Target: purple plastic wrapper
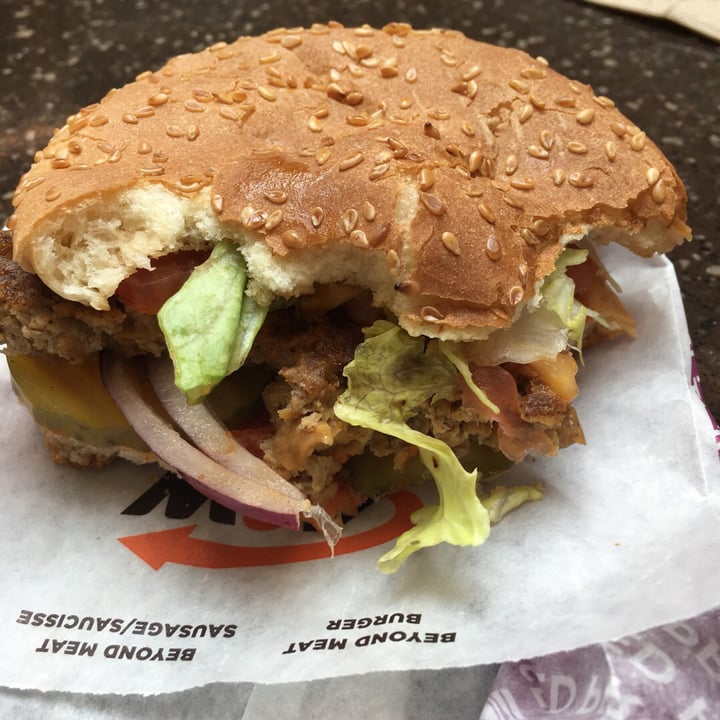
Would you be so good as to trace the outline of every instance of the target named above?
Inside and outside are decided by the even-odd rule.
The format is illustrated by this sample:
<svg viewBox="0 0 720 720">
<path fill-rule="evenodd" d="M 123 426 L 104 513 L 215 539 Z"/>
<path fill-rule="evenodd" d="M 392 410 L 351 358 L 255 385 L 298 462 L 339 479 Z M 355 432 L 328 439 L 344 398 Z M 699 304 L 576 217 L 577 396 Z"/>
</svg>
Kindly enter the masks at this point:
<svg viewBox="0 0 720 720">
<path fill-rule="evenodd" d="M 540 720 L 546 718 L 562 720 L 716 720 L 720 715 L 720 610 L 714 610 L 696 618 L 650 630 L 617 641 L 514 663 L 506 663 L 500 669 L 480 720 Z"/>
</svg>

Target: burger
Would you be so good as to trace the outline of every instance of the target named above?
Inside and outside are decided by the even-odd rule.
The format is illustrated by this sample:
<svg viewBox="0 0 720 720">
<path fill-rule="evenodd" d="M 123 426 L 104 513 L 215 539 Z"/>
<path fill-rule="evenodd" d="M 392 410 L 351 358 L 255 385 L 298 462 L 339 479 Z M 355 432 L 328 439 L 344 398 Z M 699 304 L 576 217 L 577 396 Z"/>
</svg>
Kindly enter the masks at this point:
<svg viewBox="0 0 720 720">
<path fill-rule="evenodd" d="M 612 100 L 552 70 L 545 59 L 474 41 L 453 30 L 417 30 L 397 22 L 380 29 L 332 24 L 272 31 L 179 56 L 70 116 L 20 180 L 2 241 L 0 325 L 14 387 L 37 421 L 54 462 L 97 467 L 119 457 L 137 463 L 158 462 L 230 508 L 281 526 L 299 528 L 309 521 L 334 545 L 344 518 L 399 486 L 433 478 L 440 502 L 422 510 L 378 565 L 391 573 L 414 551 L 434 544 L 479 545 L 506 511 L 540 495 L 537 487 L 492 487 L 486 483 L 510 465 L 585 441 L 572 402 L 577 393 L 576 373 L 590 345 L 636 331 L 595 248 L 612 241 L 648 258 L 689 239 L 684 188 L 672 166 L 642 130 L 620 113 Z"/>
</svg>

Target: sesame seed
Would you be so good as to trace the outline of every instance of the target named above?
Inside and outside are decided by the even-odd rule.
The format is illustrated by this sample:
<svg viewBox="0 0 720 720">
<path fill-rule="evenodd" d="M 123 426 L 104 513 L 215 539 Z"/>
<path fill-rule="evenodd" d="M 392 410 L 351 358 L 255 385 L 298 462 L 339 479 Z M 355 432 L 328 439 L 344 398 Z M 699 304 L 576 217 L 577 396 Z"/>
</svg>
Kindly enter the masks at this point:
<svg viewBox="0 0 720 720">
<path fill-rule="evenodd" d="M 358 127 L 365 126 L 369 124 L 369 117 L 364 113 L 362 114 L 355 114 L 346 116 L 346 121 L 349 125 Z"/>
<path fill-rule="evenodd" d="M 376 180 L 380 178 L 387 173 L 390 167 L 389 163 L 382 163 L 374 166 L 369 175 L 369 180 Z"/>
<path fill-rule="evenodd" d="M 502 248 L 498 242 L 494 234 L 490 234 L 487 240 L 485 250 L 487 256 L 490 260 L 495 261 L 499 261 L 503 254 Z"/>
<path fill-rule="evenodd" d="M 257 91 L 260 96 L 267 101 L 273 102 L 277 99 L 277 95 L 271 88 L 259 85 L 257 88 Z"/>
<path fill-rule="evenodd" d="M 611 140 L 606 143 L 604 147 L 606 155 L 609 161 L 614 161 L 616 157 L 617 149 L 617 144 Z"/>
<path fill-rule="evenodd" d="M 646 178 L 649 185 L 653 185 L 659 181 L 660 175 L 660 171 L 654 167 L 649 167 L 646 173 Z"/>
<path fill-rule="evenodd" d="M 110 163 L 114 163 L 118 162 L 121 158 L 122 154 L 120 148 L 116 149 L 108 156 L 107 161 Z"/>
<path fill-rule="evenodd" d="M 582 125 L 587 125 L 591 124 L 594 119 L 595 115 L 595 110 L 591 108 L 584 108 L 578 112 L 575 116 L 577 122 Z"/>
<path fill-rule="evenodd" d="M 137 124 L 138 122 L 138 117 L 135 115 L 131 113 L 124 113 L 121 120 L 127 124 Z"/>
<path fill-rule="evenodd" d="M 223 197 L 218 194 L 214 194 L 211 200 L 211 206 L 213 210 L 214 210 L 216 214 L 221 214 L 223 209 L 224 203 Z"/>
<path fill-rule="evenodd" d="M 467 69 L 462 75 L 462 79 L 465 81 L 469 81 L 474 79 L 480 75 L 482 71 L 480 66 L 476 64 Z"/>
<path fill-rule="evenodd" d="M 205 108 L 201 103 L 195 100 L 189 99 L 184 102 L 184 108 L 190 112 L 198 113 L 204 112 Z"/>
<path fill-rule="evenodd" d="M 164 174 L 164 168 L 158 164 L 154 166 L 142 167 L 140 171 L 143 176 L 158 176 Z"/>
<path fill-rule="evenodd" d="M 207 103 L 213 101 L 213 94 L 206 90 L 200 88 L 196 88 L 192 90 L 192 95 L 195 100 L 202 103 Z"/>
<path fill-rule="evenodd" d="M 546 220 L 541 218 L 534 221 L 531 226 L 533 232 L 537 235 L 542 237 L 546 235 L 550 231 L 550 226 Z"/>
<path fill-rule="evenodd" d="M 367 236 L 365 232 L 359 229 L 354 229 L 356 230 L 351 231 L 349 237 L 351 244 L 357 247 L 364 248 L 368 248 L 370 245 Z"/>
<path fill-rule="evenodd" d="M 417 71 L 415 67 L 410 67 L 405 74 L 405 81 L 411 84 L 417 82 Z"/>
<path fill-rule="evenodd" d="M 245 226 L 249 229 L 257 229 L 263 226 L 266 222 L 268 218 L 268 213 L 264 211 L 255 211 L 249 215 L 246 219 Z"/>
<path fill-rule="evenodd" d="M 231 108 L 224 105 L 219 108 L 218 114 L 223 118 L 234 121 L 239 121 L 239 115 Z"/>
<path fill-rule="evenodd" d="M 532 116 L 534 112 L 534 107 L 530 104 L 525 104 L 520 111 L 519 118 L 520 123 L 524 123 L 528 121 Z"/>
<path fill-rule="evenodd" d="M 615 102 L 611 99 L 605 96 L 593 96 L 593 100 L 602 107 L 607 108 L 611 108 L 615 107 Z"/>
<path fill-rule="evenodd" d="M 444 108 L 438 108 L 436 109 L 432 109 L 427 112 L 427 114 L 430 118 L 438 120 L 445 120 L 449 119 L 450 115 L 449 111 Z"/>
<path fill-rule="evenodd" d="M 281 222 L 283 218 L 283 212 L 280 208 L 271 213 L 267 218 L 264 226 L 267 231 L 270 231 L 276 228 Z"/>
<path fill-rule="evenodd" d="M 423 131 L 425 135 L 434 139 L 440 139 L 441 136 L 439 130 L 429 121 L 425 121 L 423 127 Z"/>
<path fill-rule="evenodd" d="M 345 100 L 346 103 L 351 106 L 355 106 L 361 104 L 363 101 L 364 97 L 362 93 L 357 91 L 353 91 L 348 94 Z"/>
<path fill-rule="evenodd" d="M 573 81 L 568 82 L 568 86 L 572 92 L 576 94 L 580 94 L 582 91 L 578 84 Z"/>
<path fill-rule="evenodd" d="M 646 133 L 642 132 L 638 132 L 631 137 L 630 144 L 632 151 L 641 151 L 644 149 L 646 141 Z"/>
<path fill-rule="evenodd" d="M 356 152 L 344 157 L 339 163 L 337 168 L 341 171 L 345 171 L 357 166 L 364 161 L 364 156 L 362 152 Z"/>
<path fill-rule="evenodd" d="M 518 209 L 522 210 L 524 206 L 518 197 L 510 193 L 502 195 L 502 200 L 509 206 Z"/>
<path fill-rule="evenodd" d="M 487 222 L 491 224 L 495 224 L 496 220 L 495 214 L 489 206 L 483 202 L 479 202 L 478 209 L 482 218 Z"/>
<path fill-rule="evenodd" d="M 518 266 L 518 275 L 522 285 L 524 287 L 526 286 L 529 276 L 529 269 L 526 263 L 520 263 Z"/>
<path fill-rule="evenodd" d="M 519 304 L 522 299 L 524 295 L 523 287 L 517 285 L 510 288 L 509 294 L 509 301 L 512 306 Z"/>
<path fill-rule="evenodd" d="M 419 175 L 419 185 L 421 190 L 425 191 L 429 189 L 434 183 L 434 171 L 430 168 L 421 168 Z"/>
<path fill-rule="evenodd" d="M 302 38 L 298 35 L 287 35 L 282 38 L 281 42 L 281 46 L 287 49 L 292 49 L 302 44 Z"/>
<path fill-rule="evenodd" d="M 311 115 L 308 120 L 307 123 L 308 128 L 313 132 L 321 132 L 323 129 L 323 125 L 316 115 Z"/>
<path fill-rule="evenodd" d="M 401 281 L 395 284 L 394 287 L 395 291 L 399 292 L 405 295 L 411 295 L 417 293 L 418 289 L 418 286 L 416 282 L 411 280 Z M 399 257 L 398 262 L 399 264 Z"/>
<path fill-rule="evenodd" d="M 434 323 L 442 322 L 445 319 L 445 315 L 436 308 L 432 306 L 425 306 L 421 309 L 420 314 L 422 319 L 427 322 Z"/>
<path fill-rule="evenodd" d="M 323 166 L 327 162 L 331 155 L 331 149 L 328 147 L 324 147 L 319 150 L 315 153 L 316 160 L 319 166 Z"/>
<path fill-rule="evenodd" d="M 560 168 L 555 168 L 552 173 L 552 177 L 554 185 L 558 186 L 562 185 L 566 178 L 566 174 L 564 170 Z"/>
<path fill-rule="evenodd" d="M 342 221 L 345 232 L 349 234 L 356 226 L 358 219 L 359 215 L 357 211 L 353 208 L 349 208 L 345 210 L 342 216 Z"/>
<path fill-rule="evenodd" d="M 445 211 L 445 207 L 442 201 L 435 196 L 424 192 L 421 194 L 420 199 L 425 208 L 432 214 L 436 216 L 442 215 Z"/>
<path fill-rule="evenodd" d="M 70 167 L 70 162 L 66 159 L 56 158 L 51 161 L 51 167 L 58 169 L 62 169 Z"/>
<path fill-rule="evenodd" d="M 566 146 L 568 151 L 574 154 L 580 154 L 578 155 L 587 154 L 588 150 L 587 146 L 582 143 L 578 141 L 569 141 Z"/>
<path fill-rule="evenodd" d="M 658 204 L 662 204 L 666 199 L 667 196 L 666 187 L 662 179 L 658 179 L 658 181 L 652 186 L 651 196 L 654 202 Z"/>
<path fill-rule="evenodd" d="M 113 144 L 107 141 L 99 141 L 97 144 L 97 149 L 106 154 L 110 154 L 114 151 L 115 147 Z"/>
<path fill-rule="evenodd" d="M 527 191 L 534 189 L 535 185 L 534 181 L 528 178 L 515 178 L 510 181 L 511 186 L 516 189 Z"/>
<path fill-rule="evenodd" d="M 110 119 L 104 115 L 96 115 L 89 119 L 88 123 L 90 127 L 99 127 L 108 123 Z"/>
<path fill-rule="evenodd" d="M 543 68 L 533 67 L 529 67 L 524 69 L 520 73 L 521 77 L 528 79 L 544 79 L 547 75 L 547 71 Z"/>
<path fill-rule="evenodd" d="M 135 109 L 134 115 L 139 118 L 144 118 L 151 117 L 155 115 L 155 109 L 149 105 L 138 108 L 136 111 Z"/>
<path fill-rule="evenodd" d="M 192 124 L 188 126 L 186 135 L 188 140 L 192 141 L 196 140 L 200 133 L 198 125 Z"/>
<path fill-rule="evenodd" d="M 530 145 L 528 148 L 528 154 L 538 159 L 548 159 L 549 155 L 548 151 L 544 148 L 540 146 L 536 145 Z"/>
<path fill-rule="evenodd" d="M 471 123 L 467 121 L 463 121 L 462 126 L 461 124 L 461 129 L 464 134 L 469 137 L 473 137 L 476 132 L 474 127 Z"/>
<path fill-rule="evenodd" d="M 532 246 L 537 245 L 539 241 L 535 234 L 527 227 L 523 227 L 518 231 L 521 237 L 527 245 Z"/>
<path fill-rule="evenodd" d="M 324 217 L 324 210 L 320 207 L 316 207 L 311 210 L 310 216 L 312 224 L 314 228 L 318 228 L 322 224 Z"/>
<path fill-rule="evenodd" d="M 394 275 L 398 273 L 400 269 L 400 260 L 397 252 L 393 248 L 387 252 L 386 260 L 388 267 L 390 273 Z"/>
<path fill-rule="evenodd" d="M 372 222 L 376 216 L 376 210 L 373 204 L 366 200 L 362 206 L 362 215 L 368 222 Z"/>
<path fill-rule="evenodd" d="M 555 104 L 561 107 L 570 108 L 574 108 L 576 105 L 576 99 L 572 97 L 564 96 L 565 97 L 560 97 L 554 100 Z"/>
<path fill-rule="evenodd" d="M 513 175 L 516 171 L 518 167 L 518 159 L 515 154 L 511 154 L 507 156 L 504 170 L 506 175 Z"/>
<path fill-rule="evenodd" d="M 156 107 L 164 105 L 169 99 L 169 95 L 161 92 L 149 97 L 147 101 L 150 106 Z"/>
<path fill-rule="evenodd" d="M 411 107 L 413 103 L 413 99 L 408 96 L 404 96 L 399 102 L 399 106 L 400 104 L 401 109 L 407 109 Z"/>
<path fill-rule="evenodd" d="M 379 72 L 382 78 L 392 78 L 398 76 L 398 70 L 395 64 L 386 64 L 380 65 Z"/>
<path fill-rule="evenodd" d="M 281 236 L 282 241 L 286 247 L 293 249 L 294 248 L 301 248 L 305 247 L 306 243 L 305 239 L 295 230 L 290 229 L 284 232 Z"/>
<path fill-rule="evenodd" d="M 480 168 L 483 157 L 482 151 L 476 149 L 469 154 L 468 161 L 468 168 L 471 173 L 476 173 Z"/>
<path fill-rule="evenodd" d="M 554 137 L 552 133 L 547 130 L 543 130 L 540 134 L 540 144 L 544 149 L 549 151 L 553 147 L 554 141 Z"/>
<path fill-rule="evenodd" d="M 147 141 L 142 141 L 138 146 L 137 150 L 138 154 L 143 155 L 150 154 L 152 151 L 152 147 Z"/>
<path fill-rule="evenodd" d="M 45 194 L 45 201 L 52 202 L 58 199 L 61 195 L 61 191 L 56 188 L 49 188 Z"/>
<path fill-rule="evenodd" d="M 627 128 L 625 124 L 620 122 L 612 122 L 610 127 L 614 134 L 621 138 L 627 133 Z"/>
<path fill-rule="evenodd" d="M 441 241 L 446 248 L 453 254 L 459 256 L 461 253 L 459 242 L 457 238 L 454 233 L 448 231 L 444 231 L 441 236 Z"/>
<path fill-rule="evenodd" d="M 530 92 L 530 85 L 522 80 L 518 79 L 512 79 L 508 83 L 511 88 L 522 94 L 526 94 Z"/>
<path fill-rule="evenodd" d="M 24 181 L 20 189 L 24 191 L 27 191 L 45 182 L 45 177 L 35 177 L 35 178 Z"/>
<path fill-rule="evenodd" d="M 537 109 L 541 110 L 545 109 L 546 105 L 545 101 L 537 96 L 533 93 L 530 93 L 529 98 L 531 104 Z"/>
<path fill-rule="evenodd" d="M 577 188 L 588 188 L 594 186 L 594 181 L 592 177 L 585 173 L 576 172 L 571 174 L 568 178 L 569 184 Z"/>
<path fill-rule="evenodd" d="M 277 50 L 273 50 L 272 52 L 267 55 L 262 56 L 259 58 L 259 62 L 264 65 L 268 65 L 269 64 L 274 63 L 280 60 L 280 55 Z"/>
<path fill-rule="evenodd" d="M 264 192 L 265 198 L 271 202 L 277 204 L 282 204 L 286 202 L 288 198 L 287 193 L 282 190 L 270 190 Z"/>
</svg>

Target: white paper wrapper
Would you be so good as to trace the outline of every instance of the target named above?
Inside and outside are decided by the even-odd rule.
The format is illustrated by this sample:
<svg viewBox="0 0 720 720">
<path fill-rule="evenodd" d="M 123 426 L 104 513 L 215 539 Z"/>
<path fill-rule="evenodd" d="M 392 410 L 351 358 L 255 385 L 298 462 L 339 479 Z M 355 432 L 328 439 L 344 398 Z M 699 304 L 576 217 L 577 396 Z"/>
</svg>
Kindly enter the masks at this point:
<svg viewBox="0 0 720 720">
<path fill-rule="evenodd" d="M 28 413 L 15 402 L 5 368 L 0 383 L 0 406 L 5 430 L 0 451 L 6 497 L 2 509 L 0 575 L 5 578 L 0 613 L 4 651 L 0 656 L 0 686 L 91 693 L 151 694 L 173 692 L 213 683 L 302 681 L 378 671 L 469 666 L 530 657 L 617 638 L 708 610 L 718 603 L 716 567 L 720 552 L 720 468 L 708 415 L 691 387 L 689 341 L 674 271 L 666 259 L 642 260 L 615 249 L 606 262 L 625 289 L 624 300 L 639 324 L 636 341 L 619 341 L 587 352 L 577 407 L 589 443 L 514 469 L 503 481 L 544 484 L 545 500 L 521 508 L 495 527 L 487 544 L 475 549 L 440 547 L 414 554 L 396 576 L 384 576 L 374 564 L 390 543 L 337 557 L 256 567 L 235 567 L 258 555 L 257 546 L 321 543 L 315 535 L 256 529 L 213 521 L 208 503 L 181 511 L 159 496 L 146 514 L 127 514 L 162 476 L 158 468 L 120 465 L 101 471 L 80 471 L 51 465 Z M 348 536 L 362 537 L 392 519 L 394 504 L 385 500 L 346 527 Z"/>
<path fill-rule="evenodd" d="M 636 13 L 660 18 L 677 23 L 697 32 L 716 40 L 720 40 L 720 7 L 717 0 L 587 0 L 596 4 Z"/>
</svg>

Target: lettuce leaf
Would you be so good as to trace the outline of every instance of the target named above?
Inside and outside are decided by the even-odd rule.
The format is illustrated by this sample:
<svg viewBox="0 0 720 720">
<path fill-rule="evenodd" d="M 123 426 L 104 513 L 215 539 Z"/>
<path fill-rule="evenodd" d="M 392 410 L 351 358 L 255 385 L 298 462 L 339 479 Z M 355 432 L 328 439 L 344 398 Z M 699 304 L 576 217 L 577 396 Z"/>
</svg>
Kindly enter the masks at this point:
<svg viewBox="0 0 720 720">
<path fill-rule="evenodd" d="M 387 321 L 377 321 L 366 333 L 366 340 L 357 348 L 354 359 L 346 366 L 344 373 L 348 379 L 348 388 L 338 399 L 334 407 L 335 415 L 347 423 L 373 429 L 398 438 L 419 447 L 421 461 L 436 480 L 440 500 L 439 505 L 423 508 L 412 515 L 415 526 L 399 537 L 394 548 L 379 559 L 378 568 L 392 574 L 413 553 L 422 548 L 445 542 L 461 546 L 483 544 L 491 529 L 489 513 L 476 494 L 477 471 L 467 472 L 448 445 L 441 440 L 425 435 L 406 424 L 424 401 L 450 396 L 457 388 L 457 371 L 451 362 L 431 345 L 426 348 L 424 339 L 411 337 L 395 324 Z"/>
<path fill-rule="evenodd" d="M 225 377 L 243 365 L 266 316 L 267 309 L 245 295 L 247 271 L 243 256 L 233 243 L 225 242 L 216 245 L 207 261 L 196 268 L 178 292 L 166 301 L 158 314 L 158 320 L 174 364 L 176 385 L 188 398 L 191 403 L 200 402 Z"/>
<path fill-rule="evenodd" d="M 558 258 L 555 269 L 545 280 L 541 288 L 541 306 L 555 313 L 568 331 L 568 341 L 574 349 L 581 351 L 583 334 L 587 315 L 587 308 L 574 298 L 575 285 L 573 280 L 567 276 L 566 271 L 569 266 L 582 264 L 586 260 L 588 252 L 584 250 L 566 248 Z"/>
</svg>

